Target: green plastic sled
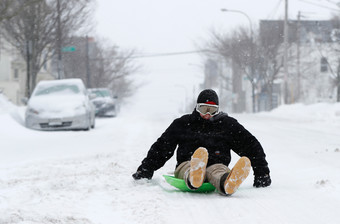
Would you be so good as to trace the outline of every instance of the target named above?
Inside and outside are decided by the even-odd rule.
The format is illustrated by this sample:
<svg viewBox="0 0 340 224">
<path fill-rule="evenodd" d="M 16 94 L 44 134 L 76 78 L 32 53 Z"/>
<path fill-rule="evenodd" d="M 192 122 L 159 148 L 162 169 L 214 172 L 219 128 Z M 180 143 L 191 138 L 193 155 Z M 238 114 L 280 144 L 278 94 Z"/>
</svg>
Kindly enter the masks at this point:
<svg viewBox="0 0 340 224">
<path fill-rule="evenodd" d="M 203 193 L 215 191 L 215 187 L 210 183 L 203 183 L 201 187 L 196 190 L 192 190 L 187 187 L 185 181 L 182 179 L 176 178 L 173 176 L 163 175 L 163 176 L 168 183 L 173 186 L 177 188 L 182 191 L 188 192 L 192 192 Z"/>
</svg>

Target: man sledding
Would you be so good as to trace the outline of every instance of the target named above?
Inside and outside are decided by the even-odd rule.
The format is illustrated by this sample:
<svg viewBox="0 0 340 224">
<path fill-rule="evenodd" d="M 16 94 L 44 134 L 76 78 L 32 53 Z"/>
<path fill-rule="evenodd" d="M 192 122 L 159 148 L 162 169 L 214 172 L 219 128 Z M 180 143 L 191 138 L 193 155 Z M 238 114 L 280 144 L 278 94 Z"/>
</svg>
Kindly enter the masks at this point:
<svg viewBox="0 0 340 224">
<path fill-rule="evenodd" d="M 176 168 L 174 173 L 176 178 L 183 179 L 189 189 L 194 190 L 198 189 L 204 182 L 209 182 L 222 194 L 230 195 L 235 192 L 248 175 L 252 166 L 254 173 L 254 187 L 265 187 L 270 186 L 271 182 L 270 173 L 263 148 L 257 139 L 248 131 L 235 119 L 220 111 L 218 97 L 215 91 L 210 89 L 206 89 L 199 94 L 195 110 L 191 113 L 176 119 L 173 122 L 151 147 L 146 157 L 138 168 L 136 173 L 132 175 L 135 180 L 144 178 L 151 179 L 155 170 L 161 168 L 173 155 L 177 147 L 177 152 L 176 156 L 177 160 Z M 241 157 L 230 171 L 228 167 L 231 160 L 231 149 Z"/>
</svg>

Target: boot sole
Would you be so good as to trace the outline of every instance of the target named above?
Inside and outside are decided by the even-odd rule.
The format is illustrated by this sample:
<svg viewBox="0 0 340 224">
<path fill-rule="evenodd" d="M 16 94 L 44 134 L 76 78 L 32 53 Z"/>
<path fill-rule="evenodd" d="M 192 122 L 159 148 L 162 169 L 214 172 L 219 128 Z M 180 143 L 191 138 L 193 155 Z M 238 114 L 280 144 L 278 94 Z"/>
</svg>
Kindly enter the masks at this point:
<svg viewBox="0 0 340 224">
<path fill-rule="evenodd" d="M 241 157 L 237 162 L 231 171 L 226 180 L 224 184 L 224 189 L 226 194 L 229 195 L 235 193 L 238 188 L 247 177 L 249 174 L 251 166 L 251 164 L 250 160 L 246 157 Z"/>
<path fill-rule="evenodd" d="M 207 161 L 208 161 L 208 153 L 206 149 L 202 147 L 199 147 L 194 153 L 191 158 L 190 164 L 190 168 L 189 179 L 190 183 L 193 187 L 198 188 L 203 184 L 205 177 Z"/>
</svg>

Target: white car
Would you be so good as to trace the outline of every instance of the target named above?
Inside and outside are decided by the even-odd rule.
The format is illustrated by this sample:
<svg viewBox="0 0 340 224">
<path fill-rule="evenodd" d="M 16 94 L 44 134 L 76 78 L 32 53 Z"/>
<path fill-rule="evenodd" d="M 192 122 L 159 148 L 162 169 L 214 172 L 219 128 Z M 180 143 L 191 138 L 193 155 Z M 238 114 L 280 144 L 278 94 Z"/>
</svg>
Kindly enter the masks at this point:
<svg viewBox="0 0 340 224">
<path fill-rule="evenodd" d="M 58 80 L 40 81 L 35 88 L 27 104 L 27 107 L 25 115 L 25 123 L 28 128 L 40 130 L 57 130 L 78 129 L 89 130 L 95 126 L 95 110 L 94 106 L 90 101 L 90 96 L 81 79 L 64 79 L 62 80 Z"/>
</svg>

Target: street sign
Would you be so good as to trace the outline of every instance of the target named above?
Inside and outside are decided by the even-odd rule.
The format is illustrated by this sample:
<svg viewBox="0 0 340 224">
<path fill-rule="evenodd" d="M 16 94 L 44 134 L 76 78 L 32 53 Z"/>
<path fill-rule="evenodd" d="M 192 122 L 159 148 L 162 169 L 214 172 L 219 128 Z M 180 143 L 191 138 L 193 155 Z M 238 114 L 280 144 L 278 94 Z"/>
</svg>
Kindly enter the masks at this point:
<svg viewBox="0 0 340 224">
<path fill-rule="evenodd" d="M 76 48 L 75 46 L 70 46 L 66 47 L 63 47 L 61 51 L 64 52 L 73 52 L 77 49 Z"/>
</svg>

